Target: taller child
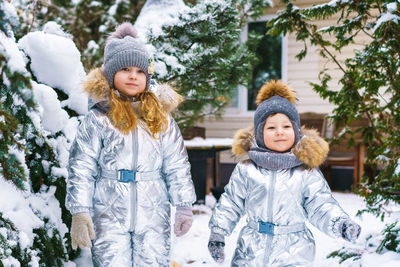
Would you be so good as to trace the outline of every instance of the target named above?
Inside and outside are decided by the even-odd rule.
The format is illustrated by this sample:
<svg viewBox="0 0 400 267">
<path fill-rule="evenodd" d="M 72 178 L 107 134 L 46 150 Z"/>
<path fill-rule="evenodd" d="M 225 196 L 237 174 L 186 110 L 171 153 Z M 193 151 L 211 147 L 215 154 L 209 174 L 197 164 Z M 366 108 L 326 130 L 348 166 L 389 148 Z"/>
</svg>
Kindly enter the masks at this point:
<svg viewBox="0 0 400 267">
<path fill-rule="evenodd" d="M 170 204 L 176 207 L 174 231 L 177 236 L 183 235 L 190 229 L 192 222 L 192 206 L 196 197 L 190 173 L 190 166 L 180 131 L 176 123 L 168 113 L 180 103 L 180 96 L 169 86 L 163 85 L 150 87 L 150 77 L 152 72 L 149 55 L 146 51 L 144 44 L 140 42 L 132 25 L 128 23 L 120 24 L 106 42 L 103 67 L 89 72 L 83 87 L 95 104 L 90 110 L 79 127 L 75 140 L 70 150 L 69 171 L 67 190 L 66 205 L 72 215 L 71 237 L 73 248 L 92 247 L 92 257 L 94 266 L 169 266 L 170 238 Z"/>
</svg>

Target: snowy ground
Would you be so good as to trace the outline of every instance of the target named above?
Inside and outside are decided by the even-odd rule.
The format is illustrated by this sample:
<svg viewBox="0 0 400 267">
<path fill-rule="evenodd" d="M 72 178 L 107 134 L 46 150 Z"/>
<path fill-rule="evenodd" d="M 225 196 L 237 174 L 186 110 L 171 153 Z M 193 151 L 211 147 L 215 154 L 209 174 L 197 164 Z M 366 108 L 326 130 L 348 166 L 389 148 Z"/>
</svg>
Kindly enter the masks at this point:
<svg viewBox="0 0 400 267">
<path fill-rule="evenodd" d="M 341 239 L 333 239 L 322 233 L 309 224 L 309 226 L 316 240 L 316 258 L 314 266 L 318 267 L 323 266 L 328 266 L 332 267 L 339 266 L 353 267 L 357 266 L 368 267 L 389 267 L 400 266 L 400 255 L 392 252 L 387 252 L 381 255 L 376 254 L 373 248 L 369 247 L 369 243 L 377 244 L 378 240 L 374 240 L 374 236 L 379 236 L 384 224 L 380 220 L 369 214 L 365 214 L 362 218 L 355 217 L 356 211 L 364 206 L 362 198 L 352 193 L 341 193 L 333 192 L 334 196 L 348 214 L 357 222 L 362 226 L 362 231 L 359 239 L 354 245 Z M 180 265 L 190 267 L 200 266 L 223 267 L 230 266 L 230 262 L 236 245 L 236 240 L 239 232 L 245 222 L 244 217 L 239 223 L 232 235 L 226 238 L 226 260 L 221 264 L 214 263 L 207 250 L 207 245 L 209 234 L 208 223 L 211 213 L 211 208 L 215 203 L 215 199 L 211 196 L 207 196 L 206 205 L 198 205 L 194 206 L 195 213 L 193 226 L 189 232 L 184 236 L 179 238 L 172 236 L 172 244 L 171 259 Z M 339 264 L 337 259 L 327 259 L 326 256 L 333 251 L 342 248 L 343 245 L 365 252 L 362 258 L 356 262 L 349 260 Z M 90 250 L 84 250 L 81 257 L 75 261 L 77 266 L 87 267 L 91 267 Z M 399 207 L 394 207 L 398 210 L 390 217 L 385 220 L 385 222 L 391 222 L 399 218 Z M 366 239 L 371 235 L 373 236 L 367 244 Z"/>
</svg>

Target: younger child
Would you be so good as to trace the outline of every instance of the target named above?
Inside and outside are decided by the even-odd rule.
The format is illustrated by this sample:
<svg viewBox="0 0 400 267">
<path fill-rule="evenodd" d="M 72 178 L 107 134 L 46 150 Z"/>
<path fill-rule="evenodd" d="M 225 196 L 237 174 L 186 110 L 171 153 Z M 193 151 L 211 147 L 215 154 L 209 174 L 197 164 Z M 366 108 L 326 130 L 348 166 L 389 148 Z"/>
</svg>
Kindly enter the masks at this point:
<svg viewBox="0 0 400 267">
<path fill-rule="evenodd" d="M 151 70 L 149 56 L 144 46 L 136 37 L 136 32 L 131 24 L 125 23 L 118 27 L 108 40 L 105 47 L 103 67 L 89 73 L 83 86 L 95 104 L 87 114 L 80 126 L 70 152 L 66 205 L 72 215 L 71 237 L 73 248 L 92 247 L 92 257 L 94 266 L 169 266 L 170 236 L 170 204 L 176 206 L 174 233 L 178 236 L 184 235 L 190 228 L 192 223 L 192 204 L 195 200 L 195 196 L 187 154 L 180 131 L 176 123 L 168 113 L 179 104 L 180 96 L 171 88 L 166 85 L 150 88 L 150 80 Z"/>
<path fill-rule="evenodd" d="M 345 213 L 334 198 L 322 174 L 317 168 L 324 160 L 328 152 L 328 144 L 313 130 L 304 131 L 301 136 L 299 115 L 294 105 L 295 96 L 288 86 L 280 81 L 272 81 L 266 83 L 260 90 L 257 97 L 257 107 L 254 117 L 254 133 L 242 130 L 236 134 L 233 150 L 236 155 L 248 153 L 250 159 L 238 163 L 225 190 L 214 210 L 209 223 L 211 231 L 208 247 L 214 260 L 221 263 L 224 259 L 224 236 L 231 234 L 242 215 L 247 214 L 247 225 L 243 227 L 239 235 L 236 249 L 230 266 L 310 266 L 315 257 L 315 245 L 313 237 L 304 222 L 308 220 L 321 231 L 333 237 L 342 237 L 350 242 L 356 240 L 360 232 L 360 226 L 350 220 L 349 216 Z"/>
</svg>

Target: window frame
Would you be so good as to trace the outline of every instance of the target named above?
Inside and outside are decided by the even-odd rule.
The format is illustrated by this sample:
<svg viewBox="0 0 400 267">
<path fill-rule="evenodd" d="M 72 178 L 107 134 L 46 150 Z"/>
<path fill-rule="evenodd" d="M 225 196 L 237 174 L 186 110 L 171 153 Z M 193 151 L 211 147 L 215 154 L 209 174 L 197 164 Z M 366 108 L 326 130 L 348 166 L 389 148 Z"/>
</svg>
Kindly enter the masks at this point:
<svg viewBox="0 0 400 267">
<path fill-rule="evenodd" d="M 253 110 L 248 110 L 248 89 L 244 86 L 238 86 L 238 107 L 227 107 L 226 109 L 225 116 L 253 116 L 255 111 Z M 287 73 L 288 67 L 288 40 L 287 35 L 283 35 L 285 36 L 281 36 L 281 76 L 282 74 L 281 80 L 287 83 L 287 79 L 288 75 Z M 246 24 L 242 31 L 240 35 L 240 42 L 246 42 L 248 38 L 248 24 Z M 271 15 L 265 15 L 261 17 L 256 20 L 252 20 L 249 22 L 261 22 L 270 20 L 277 15 L 269 14 Z"/>
</svg>

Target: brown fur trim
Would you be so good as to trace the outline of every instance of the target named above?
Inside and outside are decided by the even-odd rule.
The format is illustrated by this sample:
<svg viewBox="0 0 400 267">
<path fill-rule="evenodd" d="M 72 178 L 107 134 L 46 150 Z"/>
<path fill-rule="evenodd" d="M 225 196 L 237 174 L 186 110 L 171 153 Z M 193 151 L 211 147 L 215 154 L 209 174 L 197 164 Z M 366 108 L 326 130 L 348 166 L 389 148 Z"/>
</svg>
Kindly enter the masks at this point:
<svg viewBox="0 0 400 267">
<path fill-rule="evenodd" d="M 319 134 L 317 130 L 313 129 L 307 129 L 302 126 L 301 132 L 302 138 L 292 150 L 295 155 L 310 169 L 317 168 L 324 162 L 328 154 L 329 150 L 329 145 Z M 237 156 L 241 156 L 247 153 L 250 149 L 254 141 L 254 126 L 238 130 L 235 134 L 232 149 L 233 153 Z"/>
<path fill-rule="evenodd" d="M 110 101 L 110 95 L 111 89 L 107 81 L 100 68 L 96 68 L 96 69 L 91 70 L 86 77 L 83 83 L 83 87 L 84 91 L 86 91 L 91 99 L 95 100 L 96 102 L 104 100 Z"/>
<path fill-rule="evenodd" d="M 232 148 L 233 153 L 237 156 L 246 155 L 253 143 L 254 135 L 254 128 L 255 127 L 251 126 L 244 129 L 242 129 L 238 130 L 235 134 L 233 143 Z"/>
<path fill-rule="evenodd" d="M 156 95 L 164 109 L 168 112 L 171 112 L 176 109 L 183 100 L 183 97 L 179 94 L 178 94 L 174 88 L 167 84 L 160 84 L 157 89 L 157 92 L 155 92 Z"/>
<path fill-rule="evenodd" d="M 285 83 L 280 80 L 272 80 L 267 82 L 260 88 L 256 100 L 257 105 L 258 105 L 264 101 L 274 96 L 280 96 L 287 99 L 292 103 L 295 104 L 295 94 L 291 88 Z"/>
<path fill-rule="evenodd" d="M 109 104 L 111 97 L 111 89 L 105 77 L 102 72 L 101 68 L 97 68 L 90 71 L 86 77 L 83 83 L 83 88 L 86 92 L 90 98 L 97 102 L 106 100 Z M 183 97 L 179 94 L 178 94 L 174 88 L 167 84 L 161 84 L 157 86 L 155 94 L 159 100 L 164 110 L 169 113 L 176 109 L 183 100 Z"/>
<path fill-rule="evenodd" d="M 317 168 L 324 162 L 328 154 L 329 150 L 329 145 L 319 134 L 317 130 L 313 129 L 306 129 L 302 126 L 301 132 L 302 138 L 293 149 L 293 153 L 310 169 Z"/>
</svg>

